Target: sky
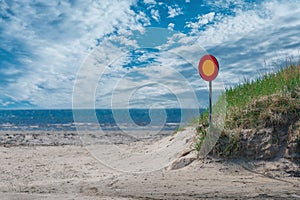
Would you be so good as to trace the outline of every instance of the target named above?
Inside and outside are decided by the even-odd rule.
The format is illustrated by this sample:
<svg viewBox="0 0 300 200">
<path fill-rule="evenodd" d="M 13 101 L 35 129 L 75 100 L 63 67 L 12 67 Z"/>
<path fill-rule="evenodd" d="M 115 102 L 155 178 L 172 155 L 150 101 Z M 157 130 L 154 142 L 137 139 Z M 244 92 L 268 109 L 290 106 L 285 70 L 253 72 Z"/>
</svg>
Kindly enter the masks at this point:
<svg viewBox="0 0 300 200">
<path fill-rule="evenodd" d="M 206 54 L 212 54 L 218 59 L 220 67 L 217 79 L 213 81 L 214 95 L 221 93 L 224 89 L 240 83 L 260 77 L 266 73 L 274 72 L 280 68 L 288 57 L 298 61 L 300 52 L 300 0 L 267 0 L 263 1 L 237 0 L 218 0 L 212 1 L 190 0 L 98 0 L 54 0 L 50 1 L 40 0 L 0 0 L 0 108 L 6 109 L 27 108 L 129 108 L 171 108 L 175 107 L 194 108 L 198 107 L 205 108 L 208 104 L 208 84 L 200 78 L 197 69 L 199 59 Z"/>
</svg>

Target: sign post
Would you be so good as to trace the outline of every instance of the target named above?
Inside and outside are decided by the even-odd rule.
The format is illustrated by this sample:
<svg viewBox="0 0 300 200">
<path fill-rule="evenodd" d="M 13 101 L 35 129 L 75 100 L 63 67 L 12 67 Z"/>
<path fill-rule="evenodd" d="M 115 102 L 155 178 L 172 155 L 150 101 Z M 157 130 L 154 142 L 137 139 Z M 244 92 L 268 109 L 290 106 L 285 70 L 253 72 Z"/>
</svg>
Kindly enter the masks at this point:
<svg viewBox="0 0 300 200">
<path fill-rule="evenodd" d="M 202 57 L 199 62 L 198 69 L 200 75 L 203 80 L 208 81 L 209 81 L 209 126 L 211 130 L 213 124 L 212 123 L 212 81 L 217 77 L 219 69 L 219 65 L 217 60 L 213 55 L 207 54 Z"/>
<path fill-rule="evenodd" d="M 212 81 L 209 81 L 209 124 L 211 128 L 212 126 Z"/>
</svg>

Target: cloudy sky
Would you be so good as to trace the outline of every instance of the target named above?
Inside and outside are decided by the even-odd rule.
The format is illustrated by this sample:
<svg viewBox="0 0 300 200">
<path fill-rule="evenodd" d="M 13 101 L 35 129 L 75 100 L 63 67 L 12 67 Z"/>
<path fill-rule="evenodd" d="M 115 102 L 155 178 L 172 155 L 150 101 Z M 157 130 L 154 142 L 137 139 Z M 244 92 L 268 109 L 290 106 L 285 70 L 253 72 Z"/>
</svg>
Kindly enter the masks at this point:
<svg viewBox="0 0 300 200">
<path fill-rule="evenodd" d="M 300 0 L 268 0 L 264 1 L 236 0 L 220 0 L 212 1 L 190 0 L 92 0 L 54 0 L 50 1 L 40 0 L 0 0 L 0 108 L 57 108 L 88 107 L 108 108 L 131 107 L 207 107 L 207 83 L 200 79 L 197 69 L 197 63 L 203 54 L 209 53 L 216 56 L 220 65 L 219 75 L 214 84 L 215 93 L 246 79 L 252 79 L 279 68 L 281 62 L 290 57 L 298 61 L 300 52 Z"/>
</svg>

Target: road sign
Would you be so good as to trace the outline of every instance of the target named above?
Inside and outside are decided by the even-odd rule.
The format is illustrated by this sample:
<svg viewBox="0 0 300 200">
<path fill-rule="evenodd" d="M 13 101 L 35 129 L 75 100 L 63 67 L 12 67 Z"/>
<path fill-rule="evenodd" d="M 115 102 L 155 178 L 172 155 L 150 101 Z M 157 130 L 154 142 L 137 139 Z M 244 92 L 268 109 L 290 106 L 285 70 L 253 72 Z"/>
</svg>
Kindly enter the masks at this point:
<svg viewBox="0 0 300 200">
<path fill-rule="evenodd" d="M 211 81 L 215 79 L 217 77 L 219 69 L 219 65 L 217 59 L 212 55 L 208 55 L 210 54 L 206 55 L 205 55 L 200 59 L 198 67 L 199 73 L 203 80 L 204 79 L 206 81 Z"/>
<path fill-rule="evenodd" d="M 219 65 L 217 59 L 212 55 L 209 54 L 205 55 L 200 59 L 198 67 L 199 73 L 202 79 L 206 81 L 209 81 L 209 124 L 210 130 L 212 127 L 212 80 L 213 80 L 217 77 L 219 69 Z"/>
</svg>

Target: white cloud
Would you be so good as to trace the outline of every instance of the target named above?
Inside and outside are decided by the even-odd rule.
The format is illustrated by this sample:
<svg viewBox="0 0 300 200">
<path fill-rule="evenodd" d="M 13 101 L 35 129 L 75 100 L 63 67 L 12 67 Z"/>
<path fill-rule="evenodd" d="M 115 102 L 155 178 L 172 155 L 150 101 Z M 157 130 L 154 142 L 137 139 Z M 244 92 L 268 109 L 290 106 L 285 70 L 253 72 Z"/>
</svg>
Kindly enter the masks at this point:
<svg viewBox="0 0 300 200">
<path fill-rule="evenodd" d="M 199 32 L 200 38 L 199 36 L 199 41 L 205 46 L 212 46 L 217 44 L 221 44 L 222 42 L 231 41 L 235 41 L 239 39 L 253 31 L 258 31 L 269 25 L 270 19 L 260 17 L 256 11 L 251 10 L 246 12 L 240 11 L 234 16 L 230 16 L 225 18 L 204 30 Z"/>
<path fill-rule="evenodd" d="M 173 18 L 179 15 L 183 14 L 182 10 L 179 6 L 178 8 L 178 5 L 174 5 L 176 6 L 168 6 L 168 14 L 169 14 L 168 18 Z"/>
<path fill-rule="evenodd" d="M 156 4 L 156 1 L 154 0 L 144 0 L 144 3 L 147 4 Z"/>
<path fill-rule="evenodd" d="M 9 68 L 7 68 L 3 69 L 5 68 L 0 69 L 0 74 L 3 75 L 9 75 L 7 76 L 12 75 L 16 75 L 20 73 L 22 71 L 16 68 L 14 67 L 16 66 L 12 66 Z"/>
<path fill-rule="evenodd" d="M 198 23 L 201 25 L 204 25 L 212 21 L 213 21 L 215 14 L 215 12 L 211 12 L 202 16 L 198 16 L 198 21 L 199 19 Z"/>
<path fill-rule="evenodd" d="M 198 15 L 197 19 L 199 20 L 195 22 L 188 22 L 186 23 L 186 27 L 187 27 L 191 29 L 190 34 L 194 34 L 199 32 L 199 30 L 202 26 L 207 24 L 213 21 L 215 16 L 215 12 L 210 12 L 210 13 L 202 15 Z"/>
<path fill-rule="evenodd" d="M 169 23 L 168 26 L 169 31 L 170 30 L 174 30 L 175 24 L 173 23 Z"/>
<path fill-rule="evenodd" d="M 255 6 L 251 9 L 246 10 L 242 9 L 237 9 L 235 14 L 233 15 L 222 17 L 212 25 L 208 27 L 203 31 L 199 31 L 196 33 L 200 36 L 199 39 L 200 43 L 205 46 L 213 46 L 221 44 L 228 41 L 236 41 L 251 34 L 259 35 L 259 34 L 263 37 L 264 35 L 275 31 L 275 30 L 279 31 L 280 28 L 289 27 L 293 24 L 293 25 L 297 25 L 300 21 L 295 18 L 299 13 L 300 9 L 297 5 L 298 5 L 299 1 L 288 1 L 284 2 L 278 1 L 263 3 L 257 7 Z M 204 20 L 205 21 L 209 21 L 212 19 L 212 15 Z M 231 3 L 233 2 L 229 0 L 225 2 Z M 280 34 L 284 34 L 284 31 L 281 31 Z M 277 25 L 280 24 L 280 27 Z"/>
<path fill-rule="evenodd" d="M 142 22 L 140 23 L 144 26 L 147 26 L 151 24 L 149 19 L 144 12 L 140 11 L 135 17 L 137 22 Z"/>
<path fill-rule="evenodd" d="M 218 10 L 218 8 L 229 9 L 231 7 L 235 7 L 233 8 L 239 9 L 244 7 L 247 6 L 247 2 L 244 0 L 216 0 L 214 1 L 210 1 L 204 2 L 208 5 L 213 8 L 217 8 Z"/>
<path fill-rule="evenodd" d="M 154 9 L 151 9 L 150 13 L 151 11 L 151 17 L 158 22 L 159 22 L 160 18 L 159 13 L 159 11 Z"/>
</svg>

